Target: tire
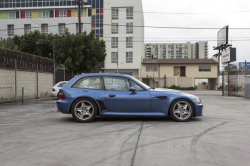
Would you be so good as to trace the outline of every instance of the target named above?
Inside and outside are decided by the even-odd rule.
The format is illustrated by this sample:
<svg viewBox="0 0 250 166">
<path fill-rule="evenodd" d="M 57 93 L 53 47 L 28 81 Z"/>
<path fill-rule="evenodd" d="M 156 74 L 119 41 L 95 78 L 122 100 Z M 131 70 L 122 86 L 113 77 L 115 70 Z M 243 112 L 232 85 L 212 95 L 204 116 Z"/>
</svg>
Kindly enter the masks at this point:
<svg viewBox="0 0 250 166">
<path fill-rule="evenodd" d="M 190 120 L 193 116 L 195 111 L 193 105 L 189 100 L 184 99 L 180 99 L 175 101 L 174 101 L 171 106 L 169 112 L 170 110 L 170 117 L 174 120 L 180 122 L 185 122 Z"/>
<path fill-rule="evenodd" d="M 82 98 L 78 99 L 72 104 L 71 111 L 72 116 L 77 122 L 84 123 L 89 122 L 94 120 L 97 114 L 98 110 L 97 105 L 91 100 L 87 98 Z M 85 104 L 82 104 L 83 103 Z"/>
<path fill-rule="evenodd" d="M 60 99 L 60 96 L 58 91 L 57 98 Z"/>
</svg>

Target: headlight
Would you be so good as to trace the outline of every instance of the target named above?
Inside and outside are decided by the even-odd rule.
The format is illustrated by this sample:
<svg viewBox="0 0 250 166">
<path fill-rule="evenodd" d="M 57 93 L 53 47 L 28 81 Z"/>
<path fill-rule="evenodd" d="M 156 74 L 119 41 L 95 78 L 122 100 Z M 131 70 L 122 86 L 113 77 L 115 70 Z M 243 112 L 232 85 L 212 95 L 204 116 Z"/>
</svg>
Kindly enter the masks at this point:
<svg viewBox="0 0 250 166">
<path fill-rule="evenodd" d="M 195 97 L 195 101 L 197 104 L 201 104 L 201 100 L 198 96 L 196 99 Z"/>
</svg>

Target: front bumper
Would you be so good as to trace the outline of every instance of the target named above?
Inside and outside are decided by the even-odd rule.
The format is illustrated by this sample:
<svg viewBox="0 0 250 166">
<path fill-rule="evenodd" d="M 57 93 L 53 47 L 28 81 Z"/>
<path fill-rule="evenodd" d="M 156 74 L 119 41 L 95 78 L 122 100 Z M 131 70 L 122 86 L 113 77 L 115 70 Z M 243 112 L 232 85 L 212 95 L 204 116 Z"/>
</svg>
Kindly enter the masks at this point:
<svg viewBox="0 0 250 166">
<path fill-rule="evenodd" d="M 203 116 L 203 104 L 196 104 L 195 107 L 195 116 Z"/>
<path fill-rule="evenodd" d="M 70 109 L 73 101 L 75 100 L 72 99 L 65 99 L 61 100 L 58 100 L 57 103 L 57 108 L 61 113 L 66 114 L 70 114 L 71 113 Z"/>
</svg>

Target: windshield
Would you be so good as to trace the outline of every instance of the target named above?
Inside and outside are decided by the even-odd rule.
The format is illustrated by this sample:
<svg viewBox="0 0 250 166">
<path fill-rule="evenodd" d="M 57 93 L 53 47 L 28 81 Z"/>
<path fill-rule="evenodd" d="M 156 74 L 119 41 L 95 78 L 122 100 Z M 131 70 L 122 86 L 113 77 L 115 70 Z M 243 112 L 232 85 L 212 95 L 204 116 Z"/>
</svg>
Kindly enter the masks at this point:
<svg viewBox="0 0 250 166">
<path fill-rule="evenodd" d="M 152 88 L 150 87 L 144 83 L 137 79 L 133 77 L 133 79 L 134 79 L 141 84 L 148 89 Z"/>
</svg>

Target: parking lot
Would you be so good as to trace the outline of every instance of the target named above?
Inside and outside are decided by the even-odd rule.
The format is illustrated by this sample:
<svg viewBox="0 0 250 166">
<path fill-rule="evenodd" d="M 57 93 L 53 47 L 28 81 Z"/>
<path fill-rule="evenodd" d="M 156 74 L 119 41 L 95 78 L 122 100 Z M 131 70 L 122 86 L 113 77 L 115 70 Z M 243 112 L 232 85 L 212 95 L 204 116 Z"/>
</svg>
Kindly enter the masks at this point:
<svg viewBox="0 0 250 166">
<path fill-rule="evenodd" d="M 249 166 L 250 160 L 250 101 L 242 98 L 228 97 L 221 97 L 221 92 L 213 91 L 198 91 L 190 93 L 199 95 L 204 105 L 204 117 L 192 118 L 192 121 L 183 123 L 174 122 L 169 118 L 97 118 L 94 122 L 82 124 L 76 123 L 70 115 L 65 115 L 56 111 L 56 100 L 48 100 L 30 101 L 23 104 L 0 104 L 0 166 L 32 166 L 36 165 L 67 166 L 146 166 L 212 166 L 216 165 L 221 166 Z"/>
</svg>

